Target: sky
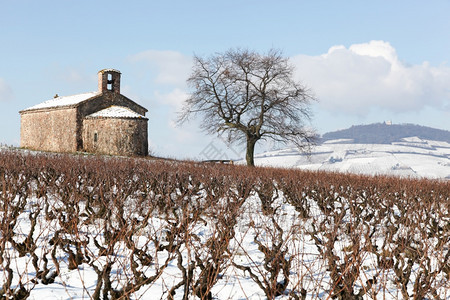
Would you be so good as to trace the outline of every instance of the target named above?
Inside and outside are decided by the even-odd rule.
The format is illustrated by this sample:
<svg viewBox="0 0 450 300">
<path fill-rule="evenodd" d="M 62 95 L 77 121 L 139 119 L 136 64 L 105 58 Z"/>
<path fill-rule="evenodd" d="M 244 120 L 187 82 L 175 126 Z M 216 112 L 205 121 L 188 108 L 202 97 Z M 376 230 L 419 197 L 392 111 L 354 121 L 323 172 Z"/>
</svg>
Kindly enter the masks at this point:
<svg viewBox="0 0 450 300">
<path fill-rule="evenodd" d="M 314 118 L 307 124 L 320 134 L 356 125 L 391 121 L 395 124 L 410 123 L 450 130 L 450 0 L 345 1 L 241 0 L 214 1 L 210 0 L 172 1 L 94 1 L 0 0 L 0 143 L 19 146 L 20 142 L 20 118 L 19 111 L 52 98 L 56 94 L 64 96 L 97 90 L 97 71 L 111 67 L 121 71 L 121 93 L 148 109 L 150 150 L 154 155 L 173 158 L 208 159 L 238 158 L 245 156 L 243 145 L 227 145 L 222 137 L 208 135 L 200 130 L 201 118 L 180 126 L 176 124 L 177 113 L 190 92 L 185 82 L 191 72 L 193 55 L 207 57 L 236 47 L 266 53 L 273 48 L 281 50 L 295 68 L 295 79 L 305 85 L 317 100 L 311 106 Z M 257 152 L 283 147 L 268 141 L 259 144 Z"/>
</svg>

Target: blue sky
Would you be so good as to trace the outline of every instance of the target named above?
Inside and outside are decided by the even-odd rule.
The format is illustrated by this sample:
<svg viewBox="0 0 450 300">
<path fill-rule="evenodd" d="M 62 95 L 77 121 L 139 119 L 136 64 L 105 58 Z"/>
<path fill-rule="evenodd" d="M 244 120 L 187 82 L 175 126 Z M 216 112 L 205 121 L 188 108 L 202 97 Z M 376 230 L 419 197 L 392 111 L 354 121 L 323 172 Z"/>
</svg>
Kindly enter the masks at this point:
<svg viewBox="0 0 450 300">
<path fill-rule="evenodd" d="M 450 0 L 414 1 L 267 1 L 263 0 L 187 1 L 15 1 L 0 0 L 0 143 L 18 145 L 20 138 L 20 110 L 52 98 L 54 94 L 69 95 L 97 90 L 97 71 L 106 68 L 114 68 L 122 71 L 122 93 L 148 108 L 150 148 L 157 155 L 184 158 L 205 158 L 205 149 L 211 146 L 219 149 L 224 156 L 235 157 L 243 152 L 241 146 L 227 147 L 220 138 L 206 135 L 198 129 L 199 119 L 180 128 L 174 125 L 176 114 L 188 92 L 185 82 L 190 73 L 192 54 L 207 55 L 237 47 L 266 52 L 271 48 L 281 49 L 296 67 L 296 78 L 309 87 L 319 101 L 313 105 L 314 117 L 310 125 L 322 133 L 355 125 L 391 120 L 395 123 L 412 123 L 450 130 Z M 278 147 L 269 143 L 257 151 Z"/>
</svg>

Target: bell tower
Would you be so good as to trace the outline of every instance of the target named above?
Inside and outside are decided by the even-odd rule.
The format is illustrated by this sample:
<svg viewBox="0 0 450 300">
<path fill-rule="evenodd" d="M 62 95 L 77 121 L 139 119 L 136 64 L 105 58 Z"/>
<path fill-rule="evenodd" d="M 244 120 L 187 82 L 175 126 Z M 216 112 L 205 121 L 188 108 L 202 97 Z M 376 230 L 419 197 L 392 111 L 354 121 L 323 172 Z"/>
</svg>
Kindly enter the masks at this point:
<svg viewBox="0 0 450 300">
<path fill-rule="evenodd" d="M 117 70 L 113 69 L 103 69 L 98 72 L 98 91 L 102 93 L 109 92 L 117 93 L 120 94 L 120 82 L 121 72 Z"/>
</svg>

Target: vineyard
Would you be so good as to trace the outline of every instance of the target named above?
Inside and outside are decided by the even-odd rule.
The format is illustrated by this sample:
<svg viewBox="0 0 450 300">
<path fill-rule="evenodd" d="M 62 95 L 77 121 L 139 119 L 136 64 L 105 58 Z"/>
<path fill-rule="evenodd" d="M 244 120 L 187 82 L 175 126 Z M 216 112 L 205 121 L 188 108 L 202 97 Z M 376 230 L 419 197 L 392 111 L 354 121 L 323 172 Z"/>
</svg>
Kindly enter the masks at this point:
<svg viewBox="0 0 450 300">
<path fill-rule="evenodd" d="M 12 150 L 1 150 L 0 159 L 0 299 L 410 299 L 450 299 L 450 181 L 437 181 L 377 176 L 366 176 L 267 168 L 251 168 L 240 166 L 127 158 L 50 154 L 33 154 Z"/>
</svg>

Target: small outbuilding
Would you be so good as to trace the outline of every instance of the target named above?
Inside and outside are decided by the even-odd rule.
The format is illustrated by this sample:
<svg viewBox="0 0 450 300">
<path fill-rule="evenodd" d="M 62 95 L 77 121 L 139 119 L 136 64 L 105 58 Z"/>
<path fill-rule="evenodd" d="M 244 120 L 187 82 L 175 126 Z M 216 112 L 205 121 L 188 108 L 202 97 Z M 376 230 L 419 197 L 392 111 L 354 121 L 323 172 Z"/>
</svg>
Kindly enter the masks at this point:
<svg viewBox="0 0 450 300">
<path fill-rule="evenodd" d="M 148 110 L 120 93 L 120 80 L 121 74 L 118 70 L 110 69 L 105 69 L 98 72 L 98 91 L 62 97 L 56 95 L 54 98 L 23 110 L 19 112 L 21 116 L 21 147 L 36 150 L 59 152 L 75 152 L 79 151 L 102 154 L 133 156 L 148 156 L 148 119 L 144 116 Z"/>
</svg>

